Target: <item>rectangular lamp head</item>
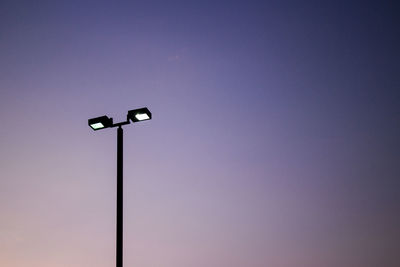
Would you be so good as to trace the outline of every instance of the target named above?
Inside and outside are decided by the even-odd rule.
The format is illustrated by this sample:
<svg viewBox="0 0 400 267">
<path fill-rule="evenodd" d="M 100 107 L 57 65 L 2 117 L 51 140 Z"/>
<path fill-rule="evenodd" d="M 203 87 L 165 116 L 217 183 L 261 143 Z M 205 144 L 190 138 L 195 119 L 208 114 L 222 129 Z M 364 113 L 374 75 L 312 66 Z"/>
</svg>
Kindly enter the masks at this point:
<svg viewBox="0 0 400 267">
<path fill-rule="evenodd" d="M 106 116 L 100 116 L 102 117 L 93 118 L 88 120 L 88 125 L 94 130 L 98 130 L 112 126 L 113 122 L 113 119 Z"/>
<path fill-rule="evenodd" d="M 148 109 L 147 107 L 143 108 L 128 111 L 128 119 L 129 119 L 133 122 L 137 122 L 146 120 L 150 120 L 152 118 L 152 114 L 151 113 Z"/>
</svg>

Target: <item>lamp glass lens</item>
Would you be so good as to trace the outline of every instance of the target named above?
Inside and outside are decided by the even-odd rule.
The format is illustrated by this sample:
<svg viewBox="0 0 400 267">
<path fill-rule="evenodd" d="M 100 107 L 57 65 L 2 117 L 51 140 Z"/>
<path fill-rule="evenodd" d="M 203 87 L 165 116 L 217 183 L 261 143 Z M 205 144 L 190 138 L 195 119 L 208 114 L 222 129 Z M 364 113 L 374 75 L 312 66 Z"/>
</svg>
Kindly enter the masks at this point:
<svg viewBox="0 0 400 267">
<path fill-rule="evenodd" d="M 93 129 L 99 129 L 104 128 L 104 126 L 100 121 L 99 123 L 95 123 L 90 125 Z"/>
<path fill-rule="evenodd" d="M 151 118 L 147 115 L 149 114 L 143 113 L 139 113 L 135 115 L 136 119 L 140 121 L 145 120 L 147 120 Z"/>
</svg>

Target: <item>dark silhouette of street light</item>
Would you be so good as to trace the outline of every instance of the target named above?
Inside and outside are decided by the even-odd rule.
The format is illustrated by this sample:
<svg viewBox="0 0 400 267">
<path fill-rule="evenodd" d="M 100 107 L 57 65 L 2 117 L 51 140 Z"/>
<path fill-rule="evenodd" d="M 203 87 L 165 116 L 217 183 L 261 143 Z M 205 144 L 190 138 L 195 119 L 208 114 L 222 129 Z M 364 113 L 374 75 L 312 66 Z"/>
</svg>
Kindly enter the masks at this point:
<svg viewBox="0 0 400 267">
<path fill-rule="evenodd" d="M 117 134 L 117 191 L 116 234 L 116 267 L 123 267 L 123 131 L 122 126 L 129 124 L 131 120 L 133 124 L 134 123 L 146 120 L 150 120 L 152 116 L 151 112 L 146 108 L 137 109 L 128 111 L 127 117 L 126 121 L 118 123 L 113 124 L 113 119 L 106 116 L 94 118 L 88 120 L 88 125 L 95 131 L 100 129 L 118 127 Z"/>
<path fill-rule="evenodd" d="M 146 108 L 142 108 L 140 109 L 132 110 L 128 111 L 128 115 L 127 116 L 132 122 L 136 122 L 140 121 L 147 120 L 151 119 L 152 116 L 150 111 Z"/>
<path fill-rule="evenodd" d="M 88 122 L 89 126 L 94 130 L 97 130 L 110 127 L 111 125 L 112 127 L 113 122 L 112 118 L 108 118 L 107 116 L 102 116 L 97 118 L 89 119 Z"/>
</svg>

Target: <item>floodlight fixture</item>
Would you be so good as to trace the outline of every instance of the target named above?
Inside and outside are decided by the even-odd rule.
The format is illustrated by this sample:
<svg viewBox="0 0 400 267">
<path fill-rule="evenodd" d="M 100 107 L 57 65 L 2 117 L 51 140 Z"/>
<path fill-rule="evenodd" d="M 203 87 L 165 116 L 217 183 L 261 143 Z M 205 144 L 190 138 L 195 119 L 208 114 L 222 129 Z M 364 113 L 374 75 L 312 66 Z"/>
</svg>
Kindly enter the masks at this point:
<svg viewBox="0 0 400 267">
<path fill-rule="evenodd" d="M 128 115 L 127 116 L 128 120 L 130 119 L 133 123 L 136 122 L 147 120 L 149 120 L 152 118 L 152 114 L 151 113 L 148 109 L 147 107 L 143 108 L 128 111 Z"/>
<path fill-rule="evenodd" d="M 93 118 L 88 120 L 88 125 L 94 130 L 99 130 L 105 128 L 111 127 L 113 124 L 113 119 L 106 116 L 100 116 L 102 117 Z"/>
</svg>

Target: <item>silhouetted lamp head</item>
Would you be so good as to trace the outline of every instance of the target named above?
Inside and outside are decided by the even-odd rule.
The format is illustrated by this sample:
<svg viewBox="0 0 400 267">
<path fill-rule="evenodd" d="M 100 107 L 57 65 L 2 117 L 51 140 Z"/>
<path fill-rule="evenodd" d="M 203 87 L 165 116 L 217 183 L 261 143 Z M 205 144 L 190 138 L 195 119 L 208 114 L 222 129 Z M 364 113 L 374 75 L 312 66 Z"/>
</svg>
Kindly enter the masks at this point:
<svg viewBox="0 0 400 267">
<path fill-rule="evenodd" d="M 88 125 L 94 130 L 98 130 L 112 126 L 113 122 L 112 118 L 108 118 L 107 116 L 100 116 L 102 117 L 93 118 L 88 120 Z"/>
<path fill-rule="evenodd" d="M 133 122 L 137 122 L 146 120 L 150 120 L 152 117 L 152 115 L 150 111 L 145 107 L 146 108 L 142 108 L 128 111 L 128 115 L 127 117 Z"/>
</svg>

